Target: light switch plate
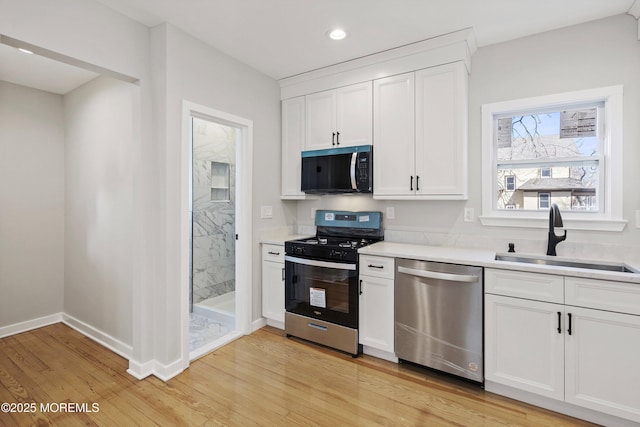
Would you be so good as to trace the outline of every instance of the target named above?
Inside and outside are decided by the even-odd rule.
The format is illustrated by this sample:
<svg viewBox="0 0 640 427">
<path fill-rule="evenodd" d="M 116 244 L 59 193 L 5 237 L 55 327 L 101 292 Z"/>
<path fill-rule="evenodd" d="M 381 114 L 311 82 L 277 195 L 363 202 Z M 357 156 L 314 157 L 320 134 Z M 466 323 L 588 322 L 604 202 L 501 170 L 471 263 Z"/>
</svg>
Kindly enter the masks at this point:
<svg viewBox="0 0 640 427">
<path fill-rule="evenodd" d="M 464 211 L 464 222 L 473 222 L 474 220 L 474 208 L 465 208 Z"/>
<path fill-rule="evenodd" d="M 393 207 L 389 206 L 391 207 L 386 207 L 386 219 L 395 219 L 395 207 Z"/>
<path fill-rule="evenodd" d="M 271 206 L 261 206 L 261 218 L 265 219 L 269 219 L 273 218 L 273 207 Z"/>
</svg>

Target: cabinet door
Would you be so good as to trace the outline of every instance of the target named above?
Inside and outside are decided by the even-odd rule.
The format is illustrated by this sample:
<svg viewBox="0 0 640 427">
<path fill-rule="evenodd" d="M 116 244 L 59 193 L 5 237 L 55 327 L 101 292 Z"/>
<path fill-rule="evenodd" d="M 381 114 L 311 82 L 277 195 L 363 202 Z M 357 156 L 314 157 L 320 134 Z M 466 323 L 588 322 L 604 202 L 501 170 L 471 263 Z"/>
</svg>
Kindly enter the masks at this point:
<svg viewBox="0 0 640 427">
<path fill-rule="evenodd" d="M 265 318 L 279 322 L 284 322 L 285 305 L 284 274 L 284 264 L 275 262 L 263 261 L 262 264 L 262 314 Z"/>
<path fill-rule="evenodd" d="M 564 309 L 562 305 L 487 294 L 485 298 L 485 378 L 491 381 L 559 400 L 564 399 L 564 333 L 562 329 L 558 332 L 559 325 L 564 319 Z"/>
<path fill-rule="evenodd" d="M 340 133 L 336 137 L 336 145 L 343 146 L 370 145 L 372 142 L 372 82 L 363 83 L 340 88 L 336 89 L 336 132 Z"/>
<path fill-rule="evenodd" d="M 467 75 L 465 65 L 461 62 L 420 70 L 415 73 L 416 83 L 416 97 L 415 101 L 416 115 L 416 175 L 419 179 L 417 195 L 440 195 L 452 198 L 467 198 Z"/>
<path fill-rule="evenodd" d="M 414 97 L 414 73 L 408 73 L 375 80 L 373 100 L 374 106 L 374 196 L 380 198 L 387 196 L 410 196 L 414 194 L 415 184 L 414 170 L 415 166 Z"/>
<path fill-rule="evenodd" d="M 335 146 L 336 113 L 336 90 L 329 90 L 312 94 L 306 96 L 306 135 L 305 150 L 313 150 L 318 149 L 331 148 Z"/>
<path fill-rule="evenodd" d="M 391 353 L 394 353 L 394 280 L 368 276 L 360 276 L 360 282 L 361 290 L 359 310 L 359 343 L 365 345 Z"/>
<path fill-rule="evenodd" d="M 305 96 L 288 99 L 282 101 L 282 181 L 281 194 L 282 198 L 303 198 L 304 194 L 301 190 L 301 152 L 304 146 L 305 134 Z"/>
<path fill-rule="evenodd" d="M 640 422 L 640 371 L 637 364 L 640 359 L 640 316 L 566 306 L 567 315 L 572 314 L 572 335 L 566 335 L 566 401 L 573 404 Z"/>
</svg>

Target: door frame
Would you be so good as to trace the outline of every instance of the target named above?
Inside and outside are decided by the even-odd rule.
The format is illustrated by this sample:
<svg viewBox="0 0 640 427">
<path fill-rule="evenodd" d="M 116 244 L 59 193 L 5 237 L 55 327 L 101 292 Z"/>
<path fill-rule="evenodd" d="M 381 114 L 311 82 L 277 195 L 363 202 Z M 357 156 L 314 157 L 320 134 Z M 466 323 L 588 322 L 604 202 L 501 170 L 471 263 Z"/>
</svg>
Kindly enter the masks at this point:
<svg viewBox="0 0 640 427">
<path fill-rule="evenodd" d="M 181 180 L 181 258 L 180 262 L 182 338 L 182 357 L 183 369 L 187 369 L 190 363 L 189 340 L 189 308 L 191 237 L 192 165 L 192 150 L 191 117 L 195 117 L 236 128 L 238 133 L 236 152 L 236 233 L 235 270 L 236 292 L 236 322 L 235 331 L 229 335 L 229 340 L 220 346 L 240 337 L 251 333 L 252 269 L 252 219 L 251 215 L 252 207 L 253 121 L 188 101 L 183 99 L 182 106 Z"/>
</svg>

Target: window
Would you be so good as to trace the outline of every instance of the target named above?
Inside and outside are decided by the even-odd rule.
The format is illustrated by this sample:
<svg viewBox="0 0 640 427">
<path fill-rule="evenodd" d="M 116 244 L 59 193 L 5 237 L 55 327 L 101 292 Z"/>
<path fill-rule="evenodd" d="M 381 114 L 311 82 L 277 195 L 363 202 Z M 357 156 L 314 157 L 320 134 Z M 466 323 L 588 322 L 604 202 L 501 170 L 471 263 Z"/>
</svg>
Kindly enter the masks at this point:
<svg viewBox="0 0 640 427">
<path fill-rule="evenodd" d="M 543 178 L 551 178 L 551 167 L 542 167 L 540 170 L 540 177 Z"/>
<path fill-rule="evenodd" d="M 538 205 L 540 209 L 549 209 L 550 205 L 550 193 L 538 193 Z"/>
<path fill-rule="evenodd" d="M 622 218 L 622 86 L 604 88 L 559 94 L 483 105 L 483 203 L 481 221 L 486 225 L 530 226 L 539 227 L 551 203 L 556 203 L 570 223 L 584 229 L 623 230 L 625 222 Z"/>
<path fill-rule="evenodd" d="M 515 175 L 508 175 L 506 176 L 505 177 L 505 187 L 506 191 L 515 191 L 516 187 Z"/>
</svg>

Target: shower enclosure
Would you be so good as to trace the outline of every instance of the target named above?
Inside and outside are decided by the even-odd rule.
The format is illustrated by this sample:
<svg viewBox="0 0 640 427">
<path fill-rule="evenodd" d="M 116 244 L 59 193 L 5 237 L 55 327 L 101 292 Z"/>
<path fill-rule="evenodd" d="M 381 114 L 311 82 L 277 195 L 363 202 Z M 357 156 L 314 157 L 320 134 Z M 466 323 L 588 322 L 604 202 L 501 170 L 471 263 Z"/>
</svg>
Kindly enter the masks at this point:
<svg viewBox="0 0 640 427">
<path fill-rule="evenodd" d="M 235 276 L 236 182 L 236 149 L 238 134 L 238 129 L 192 116 L 192 225 L 191 282 L 190 302 L 193 325 L 194 320 L 211 325 L 212 321 L 221 325 L 223 330 L 233 330 L 235 322 Z"/>
</svg>

